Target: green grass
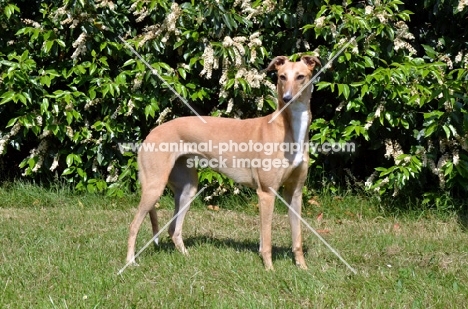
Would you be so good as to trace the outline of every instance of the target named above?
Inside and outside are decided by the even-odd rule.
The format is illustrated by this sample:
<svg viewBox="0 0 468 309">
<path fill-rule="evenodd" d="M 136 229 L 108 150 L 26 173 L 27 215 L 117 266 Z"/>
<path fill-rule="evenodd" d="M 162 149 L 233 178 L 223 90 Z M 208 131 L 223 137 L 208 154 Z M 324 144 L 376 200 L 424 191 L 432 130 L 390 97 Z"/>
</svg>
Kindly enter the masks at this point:
<svg viewBox="0 0 468 309">
<path fill-rule="evenodd" d="M 138 194 L 119 199 L 92 195 L 77 195 L 62 188 L 45 190 L 25 183 L 0 187 L 0 308 L 288 308 L 465 308 L 468 291 L 468 236 L 456 214 L 441 214 L 432 212 L 390 213 L 382 210 L 377 201 L 352 195 L 336 198 L 328 196 L 316 197 L 320 205 L 307 205 L 304 210 L 308 222 L 322 232 L 324 237 L 359 273 L 354 275 L 309 231 L 304 228 L 304 242 L 309 270 L 305 271 L 296 268 L 292 261 L 289 226 L 284 208 L 279 206 L 274 219 L 274 272 L 265 272 L 258 252 L 258 217 L 255 213 L 255 202 L 229 207 L 229 199 L 222 200 L 220 212 L 208 211 L 199 201 L 187 216 L 184 233 L 190 255 L 186 257 L 177 252 L 168 238 L 163 236 L 160 247 L 148 247 L 139 258 L 140 267 L 130 267 L 120 276 L 115 275 L 124 264 L 128 227 L 138 202 Z M 159 213 L 163 224 L 168 221 L 172 213 L 169 198 L 164 198 Z M 138 239 L 138 249 L 151 238 L 149 220 L 146 219 Z M 323 212 L 323 220 L 319 223 L 315 217 Z"/>
</svg>

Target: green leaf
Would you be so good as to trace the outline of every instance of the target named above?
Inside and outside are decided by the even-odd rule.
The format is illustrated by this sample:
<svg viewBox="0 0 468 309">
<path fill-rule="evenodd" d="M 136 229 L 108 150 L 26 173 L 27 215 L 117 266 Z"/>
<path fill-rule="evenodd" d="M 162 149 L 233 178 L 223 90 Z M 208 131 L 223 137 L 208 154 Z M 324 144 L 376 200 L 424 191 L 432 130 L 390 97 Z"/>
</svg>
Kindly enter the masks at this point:
<svg viewBox="0 0 468 309">
<path fill-rule="evenodd" d="M 363 98 L 368 92 L 369 88 L 367 84 L 364 84 L 361 89 L 361 98 Z"/>
<path fill-rule="evenodd" d="M 364 56 L 364 60 L 365 66 L 366 67 L 374 68 L 374 64 L 373 60 L 369 57 L 368 56 Z"/>
<path fill-rule="evenodd" d="M 20 12 L 19 8 L 15 5 L 13 4 L 7 4 L 4 9 L 4 13 L 8 20 L 13 15 L 15 11 Z"/>
<path fill-rule="evenodd" d="M 76 155 L 72 154 L 69 154 L 66 158 L 66 163 L 68 167 L 71 167 L 72 166 L 74 161 L 74 156 Z"/>
<path fill-rule="evenodd" d="M 421 44 L 423 47 L 425 51 L 427 56 L 428 56 L 432 59 L 438 58 L 437 57 L 437 53 L 431 46 L 423 44 Z"/>
<path fill-rule="evenodd" d="M 174 50 L 178 48 L 184 44 L 185 42 L 185 40 L 181 39 L 179 40 L 174 44 L 173 48 Z"/>
<path fill-rule="evenodd" d="M 338 95 L 344 94 L 342 95 L 347 99 L 349 98 L 350 90 L 349 86 L 346 84 L 337 84 L 338 90 Z"/>
<path fill-rule="evenodd" d="M 52 40 L 48 41 L 46 41 L 44 45 L 43 44 L 44 48 L 44 52 L 46 53 L 49 53 L 52 48 L 54 44 L 54 41 Z"/>
<path fill-rule="evenodd" d="M 178 68 L 178 71 L 180 75 L 183 79 L 186 79 L 186 73 L 185 69 L 181 68 Z"/>
<path fill-rule="evenodd" d="M 450 138 L 451 133 L 449 127 L 445 125 L 443 126 L 442 127 L 446 134 L 447 138 Z"/>
<path fill-rule="evenodd" d="M 15 96 L 15 92 L 13 91 L 9 91 L 5 93 L 1 96 L 2 100 L 1 102 L 0 100 L 0 105 L 2 105 L 12 100 L 14 100 Z"/>
<path fill-rule="evenodd" d="M 346 100 L 347 98 L 348 100 L 350 93 L 350 89 L 348 85 L 347 84 L 343 84 L 343 94 Z"/>
<path fill-rule="evenodd" d="M 125 61 L 123 65 L 121 66 L 123 67 L 133 64 L 136 62 L 134 59 L 130 59 L 126 61 Z"/>
<path fill-rule="evenodd" d="M 43 75 L 45 76 L 41 76 L 40 81 L 40 83 L 48 87 L 50 87 L 51 81 L 50 77 L 47 75 Z"/>
</svg>

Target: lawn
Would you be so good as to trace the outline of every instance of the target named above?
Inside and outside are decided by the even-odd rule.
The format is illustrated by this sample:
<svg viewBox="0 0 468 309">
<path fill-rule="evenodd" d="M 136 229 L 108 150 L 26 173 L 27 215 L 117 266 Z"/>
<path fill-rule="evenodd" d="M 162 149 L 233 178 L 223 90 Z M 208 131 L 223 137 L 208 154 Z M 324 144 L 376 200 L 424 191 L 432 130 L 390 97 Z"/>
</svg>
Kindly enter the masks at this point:
<svg viewBox="0 0 468 309">
<path fill-rule="evenodd" d="M 129 267 L 119 277 L 117 273 L 124 265 L 128 227 L 138 202 L 138 195 L 118 199 L 93 195 L 77 195 L 62 189 L 48 190 L 26 185 L 0 187 L 0 308 L 274 308 L 463 308 L 467 306 L 468 284 L 468 234 L 457 214 L 428 211 L 394 212 L 383 211 L 378 201 L 357 196 L 317 197 L 305 207 L 305 218 L 358 272 L 355 276 L 309 231 L 304 227 L 304 242 L 309 269 L 305 271 L 294 267 L 290 250 L 290 230 L 284 207 L 279 205 L 274 220 L 274 272 L 265 272 L 258 251 L 259 222 L 254 203 L 230 206 L 229 200 L 223 202 L 219 211 L 207 210 L 203 203 L 197 202 L 187 216 L 184 233 L 190 255 L 186 257 L 177 252 L 168 238 L 164 236 L 159 247 L 150 246 L 140 255 L 138 267 Z M 158 211 L 163 225 L 172 215 L 169 198 L 164 198 Z M 138 248 L 142 247 L 151 237 L 149 220 L 147 218 L 138 237 Z M 239 203 L 239 199 L 232 199 L 232 203 Z"/>
</svg>

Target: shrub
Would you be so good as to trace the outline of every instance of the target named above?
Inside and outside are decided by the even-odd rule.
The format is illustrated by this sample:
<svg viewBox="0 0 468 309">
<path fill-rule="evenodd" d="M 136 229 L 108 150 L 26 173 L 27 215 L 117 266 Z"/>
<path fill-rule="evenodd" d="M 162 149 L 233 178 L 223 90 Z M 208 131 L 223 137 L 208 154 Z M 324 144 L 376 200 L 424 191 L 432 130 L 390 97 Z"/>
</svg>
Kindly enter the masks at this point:
<svg viewBox="0 0 468 309">
<path fill-rule="evenodd" d="M 6 33 L 0 40 L 0 156 L 3 172 L 14 176 L 18 166 L 24 177 L 51 181 L 60 176 L 80 190 L 121 195 L 137 186 L 137 166 L 134 152 L 120 152 L 118 142 L 141 141 L 153 126 L 172 118 L 192 114 L 191 110 L 128 49 L 119 37 L 128 42 L 199 114 L 234 117 L 252 117 L 271 112 L 275 107 L 275 76 L 262 71 L 274 56 L 284 54 L 296 59 L 304 53 L 319 55 L 324 64 L 354 37 L 356 38 L 320 77 L 312 100 L 313 122 L 311 126 L 311 142 L 355 142 L 358 151 L 352 154 L 314 153 L 311 160 L 311 174 L 340 187 L 348 180 L 384 195 L 397 195 L 400 190 L 425 195 L 430 199 L 438 192 L 464 195 L 468 177 L 466 97 L 468 56 L 464 23 L 468 8 L 463 1 L 417 1 L 410 5 L 397 0 L 370 1 L 355 3 L 351 1 L 267 1 L 229 0 L 189 2 L 160 0 L 131 2 L 100 0 L 32 2 L 0 0 L 0 22 Z M 202 170 L 200 180 L 232 186 L 216 173 Z M 437 23 L 435 27 L 426 27 L 426 23 Z"/>
</svg>

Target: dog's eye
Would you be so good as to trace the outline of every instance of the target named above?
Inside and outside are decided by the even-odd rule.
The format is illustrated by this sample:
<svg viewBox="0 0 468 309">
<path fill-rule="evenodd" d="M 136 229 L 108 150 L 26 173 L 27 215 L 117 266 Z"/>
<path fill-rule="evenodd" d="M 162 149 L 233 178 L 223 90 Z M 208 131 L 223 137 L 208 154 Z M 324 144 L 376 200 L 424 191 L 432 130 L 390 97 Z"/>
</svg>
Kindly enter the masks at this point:
<svg viewBox="0 0 468 309">
<path fill-rule="evenodd" d="M 280 75 L 279 77 L 282 81 L 286 81 L 286 79 L 287 79 L 285 75 Z"/>
<path fill-rule="evenodd" d="M 297 78 L 297 80 L 302 80 L 306 77 L 303 75 L 298 75 Z"/>
</svg>

